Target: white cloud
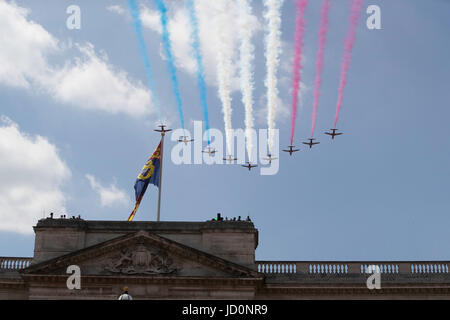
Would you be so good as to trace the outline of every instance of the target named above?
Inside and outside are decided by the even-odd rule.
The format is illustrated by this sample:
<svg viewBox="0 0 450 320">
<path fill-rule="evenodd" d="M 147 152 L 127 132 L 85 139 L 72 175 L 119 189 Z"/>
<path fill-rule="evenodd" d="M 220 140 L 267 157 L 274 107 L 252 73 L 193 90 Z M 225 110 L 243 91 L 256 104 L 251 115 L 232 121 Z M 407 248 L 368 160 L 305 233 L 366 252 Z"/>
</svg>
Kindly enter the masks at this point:
<svg viewBox="0 0 450 320">
<path fill-rule="evenodd" d="M 132 81 L 125 71 L 120 70 L 110 64 L 106 55 L 101 56 L 97 55 L 92 44 L 74 46 L 79 49 L 80 57 L 72 61 L 67 61 L 64 67 L 52 66 L 49 62 L 49 55 L 63 55 L 66 47 L 38 24 L 28 19 L 29 11 L 14 4 L 0 1 L 0 44 L 0 83 L 11 86 L 29 88 L 48 93 L 58 101 L 85 109 L 98 110 L 114 114 L 123 113 L 133 116 L 140 116 L 154 112 L 149 91 L 138 81 Z"/>
<path fill-rule="evenodd" d="M 97 180 L 94 176 L 90 174 L 85 175 L 89 182 L 92 188 L 100 197 L 101 206 L 104 207 L 112 206 L 116 204 L 129 205 L 130 201 L 125 191 L 121 190 L 116 187 L 115 183 L 113 183 L 108 187 L 106 187 L 101 184 Z"/>
<path fill-rule="evenodd" d="M 25 87 L 29 87 L 31 81 L 39 79 L 41 73 L 48 72 L 47 55 L 58 51 L 58 41 L 41 26 L 32 21 L 26 19 L 29 13 L 28 10 L 6 2 L 0 1 L 0 35 L 0 82 L 13 86 Z"/>
<path fill-rule="evenodd" d="M 125 72 L 115 69 L 108 61 L 106 56 L 101 58 L 96 55 L 93 45 L 89 44 L 83 47 L 79 46 L 80 51 L 84 55 L 83 59 L 77 59 L 74 64 L 68 64 L 63 68 L 57 71 L 48 79 L 45 82 L 52 94 L 57 100 L 83 108 L 103 111 L 115 114 L 118 113 L 124 113 L 133 116 L 140 116 L 149 113 L 150 97 L 149 92 L 139 83 L 133 83 Z"/>
<path fill-rule="evenodd" d="M 17 232 L 27 234 L 33 234 L 32 227 L 42 215 L 44 210 L 65 211 L 65 196 L 61 189 L 63 182 L 71 176 L 71 172 L 59 156 L 57 148 L 42 136 L 30 136 L 20 131 L 18 125 L 3 115 L 0 120 L 0 220 L 0 230 Z"/>
</svg>

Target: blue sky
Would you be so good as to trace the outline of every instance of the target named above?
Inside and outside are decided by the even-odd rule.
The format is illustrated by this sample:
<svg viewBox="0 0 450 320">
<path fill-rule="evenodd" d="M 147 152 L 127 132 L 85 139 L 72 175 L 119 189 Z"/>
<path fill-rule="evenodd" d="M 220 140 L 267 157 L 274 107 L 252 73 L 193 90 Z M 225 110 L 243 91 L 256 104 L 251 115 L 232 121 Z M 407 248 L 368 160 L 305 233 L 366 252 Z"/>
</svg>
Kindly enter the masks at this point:
<svg viewBox="0 0 450 320">
<path fill-rule="evenodd" d="M 293 156 L 280 154 L 280 169 L 276 175 L 267 176 L 232 165 L 174 165 L 167 156 L 164 166 L 162 221 L 204 221 L 212 218 L 219 212 L 228 217 L 250 215 L 259 231 L 259 244 L 255 258 L 264 260 L 448 260 L 450 249 L 450 202 L 448 197 L 450 178 L 450 140 L 448 135 L 450 68 L 450 41 L 448 35 L 450 2 L 442 0 L 364 1 L 338 127 L 345 133 L 332 142 L 322 133 L 333 125 L 344 37 L 348 26 L 349 1 L 332 1 L 321 93 L 316 130 L 320 144 L 311 150 L 304 148 Z M 86 220 L 126 220 L 133 207 L 134 193 L 133 186 L 138 172 L 159 141 L 159 136 L 153 130 L 157 117 L 146 97 L 146 79 L 126 1 L 76 1 L 81 9 L 81 30 L 66 29 L 66 9 L 73 1 L 47 0 L 45 6 L 35 1 L 16 0 L 16 7 L 30 9 L 23 23 L 37 23 L 58 42 L 58 51 L 43 54 L 52 70 L 43 80 L 31 70 L 39 70 L 36 63 L 24 71 L 29 86 L 7 83 L 0 67 L 1 126 L 21 143 L 10 153 L 2 153 L 0 216 L 5 223 L 0 232 L 0 256 L 32 256 L 34 241 L 31 218 L 15 220 L 11 217 L 25 211 L 9 194 L 11 184 L 21 186 L 21 178 L 6 173 L 22 169 L 22 164 L 11 160 L 28 153 L 18 150 L 32 143 L 39 151 L 51 154 L 37 160 L 40 174 L 34 178 L 36 169 L 26 167 L 24 172 L 32 176 L 27 186 L 35 195 L 48 195 L 50 200 L 37 202 L 27 212 L 35 221 L 53 210 L 55 214 L 80 215 Z M 73 69 L 76 59 L 106 63 L 113 72 L 109 76 L 122 78 L 129 100 L 134 92 L 139 99 L 120 110 L 121 95 L 103 106 L 101 101 L 109 98 L 99 89 L 90 90 L 88 95 L 67 93 L 53 79 L 73 80 L 50 73 Z M 310 1 L 306 13 L 306 29 L 302 81 L 306 89 L 302 93 L 303 106 L 298 116 L 294 144 L 299 145 L 310 135 L 320 1 Z M 289 143 L 290 127 L 289 111 L 291 100 L 290 88 L 295 16 L 293 1 L 285 0 L 282 9 L 282 33 L 283 49 L 279 71 L 280 111 L 277 117 L 281 148 Z M 162 57 L 161 37 L 151 19 L 154 1 L 140 1 L 146 6 L 149 19 L 144 31 L 163 113 L 174 129 L 180 126 L 166 62 Z M 253 0 L 253 12 L 258 22 L 253 40 L 255 47 L 255 108 L 256 128 L 266 128 L 265 90 L 264 23 L 262 2 Z M 189 53 L 176 51 L 184 47 L 174 44 L 186 129 L 192 130 L 193 120 L 202 120 L 202 110 L 195 75 L 182 60 Z M 206 60 L 209 111 L 211 127 L 223 130 L 224 125 L 214 73 L 208 78 L 208 63 L 214 65 L 213 60 Z M 154 220 L 156 216 L 157 188 L 149 187 L 135 220 Z M 235 129 L 244 127 L 244 114 L 239 89 L 232 92 L 232 122 Z M 367 30 L 365 9 L 370 3 L 381 7 L 381 30 Z M 169 20 L 182 17 L 184 1 L 173 1 L 169 7 Z M 1 60 L 10 56 L 1 53 L 15 50 L 0 40 L 0 66 L 15 63 Z M 206 32 L 202 47 L 213 48 L 214 35 Z M 1 39 L 21 39 L 22 34 L 2 34 Z M 13 6 L 10 1 L 0 1 L 4 8 Z M 166 151 L 176 144 L 167 139 Z M 14 225 L 18 223 L 25 224 L 19 233 Z M 41 136 L 48 144 L 40 143 L 35 136 Z M 93 176 L 96 183 L 91 184 L 86 174 Z M 24 56 L 37 51 L 24 49 Z M 72 85 L 84 88 L 80 81 Z M 48 181 L 43 188 L 38 181 Z M 31 48 L 43 48 L 40 43 Z"/>
</svg>

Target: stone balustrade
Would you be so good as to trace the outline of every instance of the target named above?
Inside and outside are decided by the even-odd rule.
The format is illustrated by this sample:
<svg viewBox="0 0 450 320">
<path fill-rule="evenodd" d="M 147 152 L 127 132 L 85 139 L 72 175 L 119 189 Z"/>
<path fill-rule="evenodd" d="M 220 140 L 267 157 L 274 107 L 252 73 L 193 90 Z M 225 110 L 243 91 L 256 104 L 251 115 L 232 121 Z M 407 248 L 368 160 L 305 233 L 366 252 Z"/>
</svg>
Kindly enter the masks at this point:
<svg viewBox="0 0 450 320">
<path fill-rule="evenodd" d="M 258 272 L 266 274 L 363 274 L 369 272 L 369 266 L 377 266 L 381 274 L 448 274 L 450 261 L 418 261 L 404 262 L 382 261 L 361 261 L 357 262 L 353 261 L 340 262 L 336 261 L 312 261 L 308 262 L 302 261 L 256 261 Z"/>
<path fill-rule="evenodd" d="M 27 267 L 31 264 L 32 258 L 16 257 L 0 257 L 0 271 L 14 271 L 22 269 Z"/>
</svg>

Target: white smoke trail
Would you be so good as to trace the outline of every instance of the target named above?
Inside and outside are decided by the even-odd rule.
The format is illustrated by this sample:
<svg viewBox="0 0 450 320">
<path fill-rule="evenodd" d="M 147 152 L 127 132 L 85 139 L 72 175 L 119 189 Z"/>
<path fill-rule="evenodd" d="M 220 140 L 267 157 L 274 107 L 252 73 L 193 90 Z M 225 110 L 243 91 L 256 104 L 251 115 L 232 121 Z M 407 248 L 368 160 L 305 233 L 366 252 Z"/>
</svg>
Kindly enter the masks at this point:
<svg viewBox="0 0 450 320">
<path fill-rule="evenodd" d="M 224 114 L 224 120 L 227 152 L 228 156 L 232 154 L 232 133 L 231 116 L 232 112 L 230 90 L 231 64 L 231 44 L 232 36 L 230 33 L 231 28 L 227 24 L 226 13 L 227 15 L 227 4 L 228 0 L 215 0 L 216 31 L 217 55 L 217 73 L 219 89 L 219 97 L 222 103 L 222 111 Z"/>
<path fill-rule="evenodd" d="M 237 0 L 239 11 L 239 38 L 241 43 L 240 46 L 240 83 L 242 95 L 242 99 L 245 109 L 246 143 L 249 162 L 252 162 L 253 141 L 252 132 L 254 123 L 253 112 L 253 80 L 252 63 L 254 59 L 254 48 L 251 42 L 252 34 L 252 27 L 250 18 L 252 14 L 251 6 L 247 0 Z"/>
<path fill-rule="evenodd" d="M 275 116 L 277 108 L 278 93 L 277 84 L 277 77 L 276 75 L 279 63 L 279 57 L 281 53 L 281 7 L 284 0 L 265 0 L 264 5 L 266 9 L 264 16 L 267 24 L 266 45 L 266 60 L 267 76 L 265 82 L 267 90 L 268 114 L 267 121 L 268 119 L 268 145 L 269 153 L 272 152 L 275 124 Z"/>
</svg>

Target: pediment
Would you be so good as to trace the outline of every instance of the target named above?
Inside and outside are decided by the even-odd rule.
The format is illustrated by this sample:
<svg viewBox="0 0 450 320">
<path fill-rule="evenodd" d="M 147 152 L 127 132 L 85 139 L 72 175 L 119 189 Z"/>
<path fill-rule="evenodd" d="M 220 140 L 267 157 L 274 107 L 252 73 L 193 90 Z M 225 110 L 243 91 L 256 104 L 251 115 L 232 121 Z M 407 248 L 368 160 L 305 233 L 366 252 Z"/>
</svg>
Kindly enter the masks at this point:
<svg viewBox="0 0 450 320">
<path fill-rule="evenodd" d="M 82 276 L 136 276 L 143 277 L 148 276 L 171 277 L 233 277 L 258 278 L 262 276 L 256 271 L 251 269 L 196 249 L 187 246 L 155 234 L 150 234 L 144 231 L 140 231 L 135 233 L 116 238 L 81 250 L 30 266 L 22 271 L 23 275 L 66 275 L 67 266 L 76 265 L 80 267 Z"/>
</svg>

